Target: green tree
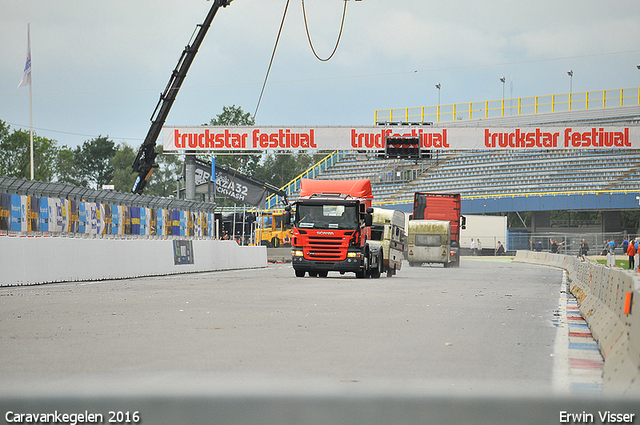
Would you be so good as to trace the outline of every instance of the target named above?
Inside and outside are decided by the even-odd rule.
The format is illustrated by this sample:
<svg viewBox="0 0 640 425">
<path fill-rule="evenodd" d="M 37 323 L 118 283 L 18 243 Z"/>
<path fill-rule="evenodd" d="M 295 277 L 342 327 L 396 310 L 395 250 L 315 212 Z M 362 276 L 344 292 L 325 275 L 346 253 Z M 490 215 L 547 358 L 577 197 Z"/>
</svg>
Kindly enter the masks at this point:
<svg viewBox="0 0 640 425">
<path fill-rule="evenodd" d="M 111 158 L 110 163 L 113 168 L 114 172 L 112 179 L 110 183 L 115 186 L 115 190 L 126 193 L 131 192 L 138 174 L 133 173 L 131 167 L 136 157 L 137 152 L 130 146 L 123 142 L 116 147 L 114 156 Z"/>
<path fill-rule="evenodd" d="M 107 137 L 99 136 L 98 137 L 84 142 L 82 146 L 78 146 L 74 151 L 74 160 L 78 174 L 78 180 L 80 185 L 87 187 L 92 187 L 99 190 L 105 184 L 110 184 L 114 176 L 114 168 L 110 161 L 116 154 L 115 143 Z"/>
<path fill-rule="evenodd" d="M 322 159 L 323 155 L 311 155 L 301 152 L 295 153 L 291 153 L 283 151 L 278 151 L 267 154 L 264 160 L 256 171 L 253 177 L 257 180 L 269 183 L 277 187 L 281 187 L 305 171 L 318 161 Z"/>
<path fill-rule="evenodd" d="M 145 189 L 145 194 L 149 195 L 167 197 L 173 194 L 176 189 L 176 180 L 182 173 L 184 161 L 180 155 L 164 154 L 162 146 L 160 146 L 157 151 L 156 163 L 158 164 L 158 168 L 154 169 Z"/>
<path fill-rule="evenodd" d="M 16 130 L 10 133 L 10 127 L 4 122 L 0 120 L 0 175 L 28 179 L 31 177 L 30 166 L 31 161 L 30 146 L 30 133 L 23 130 Z M 34 179 L 44 181 L 50 181 L 54 178 L 55 162 L 58 153 L 57 142 L 54 140 L 41 137 L 34 134 L 33 142 L 34 148 Z"/>
<path fill-rule="evenodd" d="M 64 146 L 58 150 L 58 154 L 55 160 L 55 178 L 57 182 L 76 185 L 80 185 L 78 179 L 79 175 L 75 160 L 74 151 L 67 146 Z"/>
<path fill-rule="evenodd" d="M 245 175 L 252 177 L 258 166 L 262 157 L 262 153 L 252 153 L 249 151 L 220 151 L 216 153 L 216 165 L 228 168 L 232 168 Z M 248 112 L 245 113 L 241 107 L 234 106 L 223 106 L 223 112 L 217 116 L 208 123 L 203 125 L 222 126 L 251 126 L 255 124 L 255 121 Z"/>
</svg>

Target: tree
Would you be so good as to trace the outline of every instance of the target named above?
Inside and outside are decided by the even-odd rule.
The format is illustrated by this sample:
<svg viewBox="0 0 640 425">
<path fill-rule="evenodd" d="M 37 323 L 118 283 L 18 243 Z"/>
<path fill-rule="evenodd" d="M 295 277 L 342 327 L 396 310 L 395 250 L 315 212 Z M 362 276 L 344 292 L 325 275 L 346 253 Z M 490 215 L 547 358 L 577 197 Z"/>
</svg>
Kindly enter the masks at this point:
<svg viewBox="0 0 640 425">
<path fill-rule="evenodd" d="M 137 175 L 132 172 L 131 165 L 136 157 L 136 151 L 130 146 L 125 143 L 121 143 L 115 150 L 115 155 L 111 158 L 110 163 L 114 171 L 111 183 L 115 186 L 115 190 L 126 193 L 131 192 L 136 179 Z"/>
<path fill-rule="evenodd" d="M 304 152 L 294 153 L 290 153 L 281 151 L 267 154 L 263 162 L 256 171 L 253 177 L 258 180 L 267 182 L 277 187 L 281 187 L 304 172 L 323 157 L 323 155 L 310 155 Z"/>
<path fill-rule="evenodd" d="M 145 190 L 148 195 L 167 197 L 171 195 L 176 188 L 177 177 L 181 176 L 184 162 L 179 155 L 164 154 L 161 145 L 158 150 L 156 161 L 159 167 L 153 170 L 150 178 Z"/>
<path fill-rule="evenodd" d="M 98 136 L 97 138 L 90 140 L 84 142 L 82 146 L 77 147 L 74 151 L 74 159 L 79 175 L 79 181 L 82 186 L 91 187 L 99 189 L 105 184 L 109 184 L 113 180 L 114 170 L 111 160 L 116 155 L 115 143 L 106 137 Z"/>
<path fill-rule="evenodd" d="M 23 130 L 16 130 L 10 133 L 10 127 L 4 122 L 0 120 L 0 175 L 28 179 L 31 177 L 30 166 L 31 161 L 30 148 L 30 134 Z M 55 165 L 55 159 L 58 153 L 57 142 L 54 140 L 41 137 L 34 135 L 33 141 L 34 149 L 34 179 L 44 181 L 51 181 L 54 175 Z"/>
<path fill-rule="evenodd" d="M 80 185 L 78 179 L 79 174 L 76 166 L 74 152 L 71 148 L 64 146 L 59 149 L 55 162 L 55 178 L 57 182 L 63 183 L 67 183 L 75 185 Z"/>
<path fill-rule="evenodd" d="M 252 176 L 258 167 L 262 154 L 252 154 L 247 151 L 223 151 L 214 153 L 220 154 L 216 158 L 216 164 L 223 167 L 230 167 L 245 175 Z M 207 125 L 218 126 L 240 126 L 238 125 L 250 126 L 254 125 L 255 121 L 248 112 L 244 112 L 241 107 L 237 107 L 234 105 L 230 107 L 223 106 L 223 112 L 210 121 Z"/>
</svg>

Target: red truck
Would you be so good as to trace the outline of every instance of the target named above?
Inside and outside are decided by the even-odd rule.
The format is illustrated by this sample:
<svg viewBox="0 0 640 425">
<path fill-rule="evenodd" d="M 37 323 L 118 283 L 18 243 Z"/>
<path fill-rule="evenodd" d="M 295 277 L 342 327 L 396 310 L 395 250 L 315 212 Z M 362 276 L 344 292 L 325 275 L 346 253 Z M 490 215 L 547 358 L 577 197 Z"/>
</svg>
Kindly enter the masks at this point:
<svg viewBox="0 0 640 425">
<path fill-rule="evenodd" d="M 299 199 L 294 203 L 295 215 L 292 236 L 292 263 L 296 277 L 304 277 L 307 272 L 311 277 L 326 277 L 329 271 L 337 271 L 341 274 L 352 271 L 359 278 L 371 277 L 378 278 L 383 270 L 383 255 L 381 245 L 370 245 L 373 207 L 372 206 L 373 195 L 370 180 L 322 180 L 302 179 Z M 287 206 L 288 219 L 292 218 L 291 206 Z"/>
<path fill-rule="evenodd" d="M 459 266 L 460 256 L 459 252 L 460 246 L 460 231 L 465 228 L 466 218 L 461 215 L 461 199 L 460 194 L 438 193 L 416 192 L 414 196 L 413 213 L 409 220 L 434 220 L 450 222 L 450 240 L 448 245 L 449 257 L 445 262 L 445 266 L 451 265 L 456 267 Z M 409 234 L 410 240 L 412 235 L 410 230 Z M 410 229 L 412 228 L 410 223 Z"/>
</svg>

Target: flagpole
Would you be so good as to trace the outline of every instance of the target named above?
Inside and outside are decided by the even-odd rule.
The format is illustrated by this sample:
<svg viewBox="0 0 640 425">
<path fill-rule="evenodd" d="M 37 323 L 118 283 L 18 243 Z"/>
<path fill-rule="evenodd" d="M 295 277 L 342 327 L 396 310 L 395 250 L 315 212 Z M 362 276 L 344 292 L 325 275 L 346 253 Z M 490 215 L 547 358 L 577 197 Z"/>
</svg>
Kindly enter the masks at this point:
<svg viewBox="0 0 640 425">
<path fill-rule="evenodd" d="M 30 174 L 31 180 L 34 180 L 34 154 L 33 131 L 33 113 L 32 90 L 32 77 L 29 86 L 30 110 Z M 29 52 L 31 51 L 30 42 L 30 22 L 28 25 L 28 46 Z"/>
</svg>

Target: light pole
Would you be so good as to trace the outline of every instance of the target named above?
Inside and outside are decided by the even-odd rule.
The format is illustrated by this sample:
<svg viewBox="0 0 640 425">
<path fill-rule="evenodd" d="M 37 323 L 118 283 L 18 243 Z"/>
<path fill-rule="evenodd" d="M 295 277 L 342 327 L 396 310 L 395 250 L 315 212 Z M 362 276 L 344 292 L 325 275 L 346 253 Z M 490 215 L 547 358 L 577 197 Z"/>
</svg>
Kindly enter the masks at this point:
<svg viewBox="0 0 640 425">
<path fill-rule="evenodd" d="M 504 118 L 505 100 L 505 86 L 506 78 L 503 76 L 498 79 L 501 81 L 502 85 L 502 115 Z"/>
<path fill-rule="evenodd" d="M 438 97 L 437 114 L 437 118 L 436 122 L 439 122 L 440 120 L 440 96 L 441 84 L 439 83 L 435 85 L 435 86 L 438 91 Z"/>
<path fill-rule="evenodd" d="M 569 110 L 573 109 L 572 108 L 572 87 L 573 71 L 571 70 L 566 73 L 570 76 L 570 84 L 569 103 Z"/>
</svg>

